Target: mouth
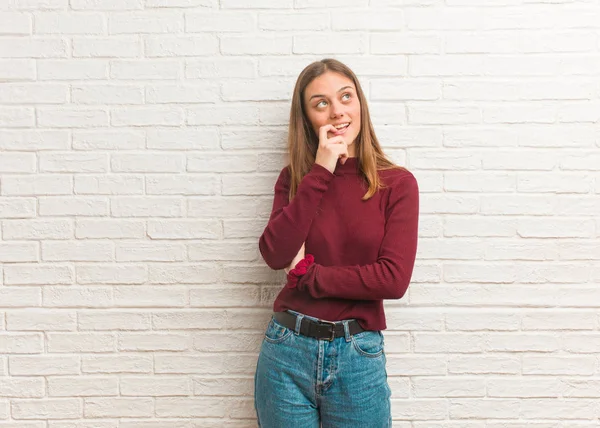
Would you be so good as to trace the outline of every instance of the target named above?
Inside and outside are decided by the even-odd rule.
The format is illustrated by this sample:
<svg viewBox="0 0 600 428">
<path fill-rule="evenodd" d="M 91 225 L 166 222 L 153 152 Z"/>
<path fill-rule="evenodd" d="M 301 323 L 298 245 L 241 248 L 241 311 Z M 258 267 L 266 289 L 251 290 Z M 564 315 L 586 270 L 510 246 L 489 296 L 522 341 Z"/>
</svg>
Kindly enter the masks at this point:
<svg viewBox="0 0 600 428">
<path fill-rule="evenodd" d="M 340 124 L 336 125 L 335 124 L 336 131 L 332 133 L 335 135 L 343 135 L 349 127 L 350 126 L 350 122 Z"/>
</svg>

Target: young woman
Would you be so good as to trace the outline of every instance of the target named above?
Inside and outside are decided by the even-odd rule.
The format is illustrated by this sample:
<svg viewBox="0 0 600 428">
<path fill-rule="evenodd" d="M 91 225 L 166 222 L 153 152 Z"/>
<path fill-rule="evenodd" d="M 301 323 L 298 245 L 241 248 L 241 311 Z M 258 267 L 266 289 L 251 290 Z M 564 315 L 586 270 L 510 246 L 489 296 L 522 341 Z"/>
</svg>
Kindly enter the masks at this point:
<svg viewBox="0 0 600 428">
<path fill-rule="evenodd" d="M 393 164 L 383 153 L 370 120 L 367 102 L 357 78 L 349 68 L 337 60 L 325 59 L 308 65 L 298 76 L 293 95 L 290 116 L 288 149 L 290 164 L 282 170 L 276 183 L 272 213 L 259 242 L 260 253 L 271 269 L 285 269 L 288 281 L 274 302 L 274 313 L 266 329 L 255 373 L 255 405 L 259 426 L 265 428 L 340 428 L 392 427 L 390 399 L 391 391 L 387 382 L 386 360 L 382 330 L 386 329 L 383 299 L 400 299 L 407 290 L 412 274 L 417 246 L 419 200 L 417 180 L 408 170 Z"/>
</svg>

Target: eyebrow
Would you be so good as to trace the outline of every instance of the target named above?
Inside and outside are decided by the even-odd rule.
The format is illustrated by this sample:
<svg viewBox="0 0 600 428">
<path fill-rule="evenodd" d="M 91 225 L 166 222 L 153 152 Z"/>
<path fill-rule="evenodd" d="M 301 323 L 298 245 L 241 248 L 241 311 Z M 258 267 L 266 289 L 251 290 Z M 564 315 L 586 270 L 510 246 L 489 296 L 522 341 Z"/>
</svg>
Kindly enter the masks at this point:
<svg viewBox="0 0 600 428">
<path fill-rule="evenodd" d="M 325 95 L 319 94 L 315 94 L 309 98 L 309 101 L 316 97 L 325 97 Z M 351 86 L 346 86 L 341 88 L 337 91 L 338 93 L 346 89 L 350 88 L 351 89 L 355 89 Z"/>
</svg>

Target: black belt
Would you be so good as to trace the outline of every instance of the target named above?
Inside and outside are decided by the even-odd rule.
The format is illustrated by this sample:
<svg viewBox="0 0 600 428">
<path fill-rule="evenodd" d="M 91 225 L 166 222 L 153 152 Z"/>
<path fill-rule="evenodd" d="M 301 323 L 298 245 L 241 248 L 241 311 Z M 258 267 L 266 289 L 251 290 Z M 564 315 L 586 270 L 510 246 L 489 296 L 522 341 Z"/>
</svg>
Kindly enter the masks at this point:
<svg viewBox="0 0 600 428">
<path fill-rule="evenodd" d="M 300 329 L 299 333 L 303 335 L 319 339 L 325 339 L 331 341 L 335 338 L 345 336 L 344 326 L 341 321 L 335 322 L 326 321 L 322 320 L 318 321 L 303 317 L 300 325 Z M 278 323 L 295 332 L 297 315 L 287 312 L 274 312 L 273 317 Z M 349 332 L 352 335 L 365 331 L 355 319 L 348 322 Z"/>
</svg>

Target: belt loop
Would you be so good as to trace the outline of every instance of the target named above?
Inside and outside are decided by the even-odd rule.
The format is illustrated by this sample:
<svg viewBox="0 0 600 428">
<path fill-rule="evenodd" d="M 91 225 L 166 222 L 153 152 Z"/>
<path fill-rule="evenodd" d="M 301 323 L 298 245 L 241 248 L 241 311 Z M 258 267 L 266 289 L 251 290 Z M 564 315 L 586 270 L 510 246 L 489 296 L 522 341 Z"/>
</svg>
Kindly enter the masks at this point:
<svg viewBox="0 0 600 428">
<path fill-rule="evenodd" d="M 351 340 L 351 336 L 349 330 L 349 322 L 348 320 L 344 320 L 342 321 L 344 328 L 345 338 L 346 342 L 349 342 Z"/>
<path fill-rule="evenodd" d="M 304 317 L 304 315 L 299 313 L 298 315 L 297 313 L 296 324 L 294 332 L 298 336 L 300 332 L 301 322 Z"/>
</svg>

